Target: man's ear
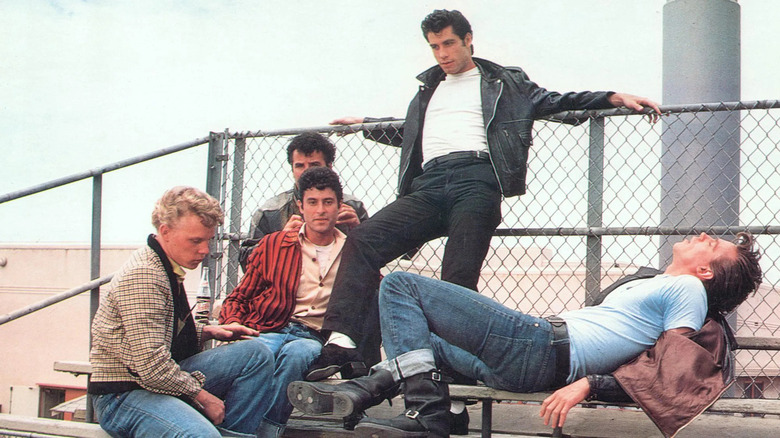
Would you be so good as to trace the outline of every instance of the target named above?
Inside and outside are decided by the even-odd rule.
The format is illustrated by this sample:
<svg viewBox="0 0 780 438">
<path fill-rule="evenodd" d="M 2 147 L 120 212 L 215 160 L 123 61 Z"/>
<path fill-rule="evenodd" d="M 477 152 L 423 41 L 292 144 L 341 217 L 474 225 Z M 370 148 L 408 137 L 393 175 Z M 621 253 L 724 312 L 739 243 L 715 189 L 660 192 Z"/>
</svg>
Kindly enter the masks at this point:
<svg viewBox="0 0 780 438">
<path fill-rule="evenodd" d="M 170 234 L 171 228 L 169 225 L 165 224 L 161 224 L 158 229 L 157 232 L 158 236 L 159 236 L 164 239 L 167 239 L 167 236 Z"/>
<path fill-rule="evenodd" d="M 698 266 L 696 269 L 696 276 L 701 280 L 711 280 L 713 277 L 713 272 L 710 266 L 708 265 L 706 266 Z"/>
<path fill-rule="evenodd" d="M 299 211 L 302 211 L 302 201 L 297 199 L 295 201 L 297 205 Z"/>
</svg>

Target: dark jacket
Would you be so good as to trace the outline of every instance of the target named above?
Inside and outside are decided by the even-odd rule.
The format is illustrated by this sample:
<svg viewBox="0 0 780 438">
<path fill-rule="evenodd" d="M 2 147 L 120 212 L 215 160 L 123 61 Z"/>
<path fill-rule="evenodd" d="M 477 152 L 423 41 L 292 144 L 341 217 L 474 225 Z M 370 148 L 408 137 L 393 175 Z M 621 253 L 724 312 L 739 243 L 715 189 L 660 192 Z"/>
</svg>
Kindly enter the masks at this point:
<svg viewBox="0 0 780 438">
<path fill-rule="evenodd" d="M 483 115 L 491 161 L 504 197 L 523 195 L 525 191 L 528 151 L 532 143 L 533 120 L 566 110 L 614 108 L 608 100 L 612 92 L 571 92 L 563 94 L 546 90 L 531 81 L 522 69 L 515 67 L 504 67 L 486 60 L 473 58 L 482 75 L 481 92 Z M 446 76 L 438 64 L 417 76 L 422 83 L 417 94 L 410 103 L 403 127 L 399 130 L 381 130 L 366 132 L 367 137 L 383 143 L 402 147 L 398 187 L 399 197 L 408 194 L 413 179 L 422 173 L 422 131 L 427 106 L 437 86 Z M 365 119 L 366 123 L 380 119 Z"/>
</svg>

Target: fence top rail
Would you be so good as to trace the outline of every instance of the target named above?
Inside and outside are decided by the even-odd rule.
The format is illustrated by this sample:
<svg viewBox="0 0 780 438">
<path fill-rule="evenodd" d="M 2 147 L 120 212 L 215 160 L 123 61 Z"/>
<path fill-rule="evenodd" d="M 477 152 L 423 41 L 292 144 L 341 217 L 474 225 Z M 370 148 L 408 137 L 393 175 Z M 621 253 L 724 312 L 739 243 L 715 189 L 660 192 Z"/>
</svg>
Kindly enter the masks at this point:
<svg viewBox="0 0 780 438">
<path fill-rule="evenodd" d="M 352 133 L 358 132 L 364 129 L 370 129 L 384 127 L 401 127 L 404 122 L 403 118 L 398 120 L 348 125 L 335 125 L 317 126 L 305 128 L 294 128 L 266 131 L 262 130 L 230 133 L 229 138 L 242 138 L 290 136 L 312 131 L 321 132 Z M 662 105 L 659 108 L 664 115 L 697 112 L 709 112 L 766 109 L 780 108 L 780 100 L 769 100 L 707 103 L 671 105 Z M 652 113 L 652 109 L 646 109 L 640 113 L 626 108 L 620 108 L 601 110 L 581 110 L 561 112 L 542 118 L 546 120 L 558 122 L 581 123 L 591 118 L 645 114 Z"/>
<path fill-rule="evenodd" d="M 204 144 L 208 143 L 211 137 L 204 137 L 198 139 L 161 149 L 145 154 L 112 163 L 68 176 L 59 178 L 20 190 L 10 192 L 0 196 L 0 204 L 20 198 L 89 178 L 101 175 L 105 173 L 127 167 L 174 153 Z"/>
</svg>

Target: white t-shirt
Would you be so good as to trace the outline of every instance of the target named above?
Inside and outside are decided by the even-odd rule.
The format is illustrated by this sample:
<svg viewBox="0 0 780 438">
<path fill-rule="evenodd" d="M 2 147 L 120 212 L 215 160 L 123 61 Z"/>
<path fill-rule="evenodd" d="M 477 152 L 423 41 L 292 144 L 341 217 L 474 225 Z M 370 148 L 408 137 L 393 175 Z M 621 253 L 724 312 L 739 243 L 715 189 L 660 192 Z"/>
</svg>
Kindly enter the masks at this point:
<svg viewBox="0 0 780 438">
<path fill-rule="evenodd" d="M 566 321 L 570 340 L 570 367 L 569 383 L 588 374 L 601 374 L 610 373 L 654 344 L 663 331 L 679 328 L 701 329 L 707 313 L 707 299 L 704 287 L 699 279 L 690 275 L 659 275 L 652 278 L 630 281 L 614 290 L 600 305 L 562 313 L 560 317 Z"/>
<path fill-rule="evenodd" d="M 459 151 L 488 151 L 481 100 L 481 75 L 477 67 L 465 72 L 457 74 L 450 74 L 439 84 L 432 97 L 426 110 L 422 141 L 423 151 L 423 164 L 436 157 Z"/>
</svg>

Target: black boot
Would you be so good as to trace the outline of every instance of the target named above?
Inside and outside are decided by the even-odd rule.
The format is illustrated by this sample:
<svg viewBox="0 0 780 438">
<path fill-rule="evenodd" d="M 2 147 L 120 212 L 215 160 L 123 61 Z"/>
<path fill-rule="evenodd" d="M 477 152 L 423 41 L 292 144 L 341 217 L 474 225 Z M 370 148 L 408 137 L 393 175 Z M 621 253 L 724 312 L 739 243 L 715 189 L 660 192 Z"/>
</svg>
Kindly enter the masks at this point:
<svg viewBox="0 0 780 438">
<path fill-rule="evenodd" d="M 398 394 L 398 385 L 389 371 L 381 370 L 370 375 L 350 380 L 336 385 L 319 382 L 294 381 L 289 384 L 287 390 L 288 398 L 294 407 L 307 414 L 333 414 L 346 416 L 356 412 L 360 412 Z"/>
<path fill-rule="evenodd" d="M 310 381 L 316 381 L 323 380 L 339 372 L 340 372 L 343 379 L 351 379 L 368 375 L 368 370 L 360 353 L 357 349 L 346 348 L 333 344 L 328 344 L 322 348 L 321 354 L 312 364 L 307 371 L 305 376 L 305 380 Z"/>
<path fill-rule="evenodd" d="M 439 372 L 429 372 L 415 375 L 404 380 L 404 395 L 406 411 L 397 417 L 389 419 L 365 418 L 359 422 L 355 429 L 358 436 L 364 438 L 400 438 L 427 437 L 446 438 L 450 436 L 450 402 L 448 386 Z"/>
</svg>

